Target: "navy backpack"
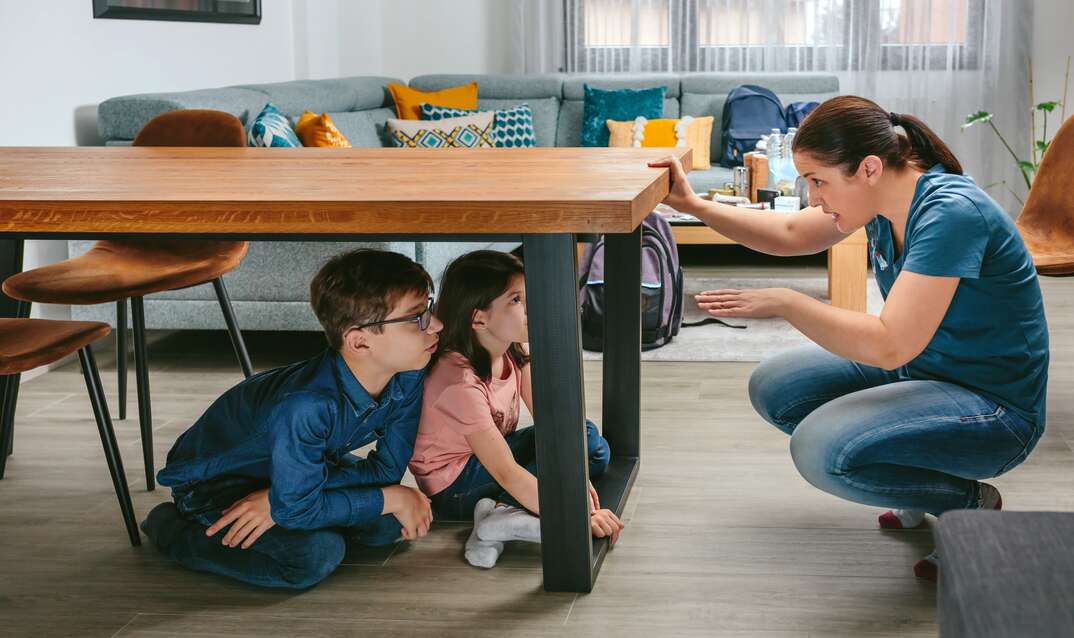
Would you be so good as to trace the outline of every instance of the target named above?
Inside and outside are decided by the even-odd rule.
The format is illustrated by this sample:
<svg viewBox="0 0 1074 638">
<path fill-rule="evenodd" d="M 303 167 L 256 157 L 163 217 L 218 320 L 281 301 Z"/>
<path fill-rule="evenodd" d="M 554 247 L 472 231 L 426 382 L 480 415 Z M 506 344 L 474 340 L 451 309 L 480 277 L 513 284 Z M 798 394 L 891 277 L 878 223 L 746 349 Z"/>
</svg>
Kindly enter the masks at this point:
<svg viewBox="0 0 1074 638">
<path fill-rule="evenodd" d="M 775 129 L 785 132 L 787 127 L 785 112 L 782 103 L 772 91 L 756 85 L 742 85 L 734 89 L 729 93 L 724 106 L 721 131 L 722 139 L 721 166 L 727 168 L 743 165 L 743 155 L 754 150 L 758 141 Z"/>
<path fill-rule="evenodd" d="M 683 274 L 670 224 L 661 214 L 653 212 L 642 221 L 642 281 L 641 285 L 642 303 L 642 350 L 651 350 L 669 343 L 679 332 L 683 316 Z M 585 350 L 602 352 L 606 308 L 604 296 L 604 239 L 602 235 L 597 242 L 588 245 L 583 254 L 579 285 L 581 316 L 582 345 Z"/>
<path fill-rule="evenodd" d="M 786 126 L 789 128 L 799 128 L 801 124 L 809 114 L 819 106 L 818 102 L 793 102 L 787 105 L 785 115 Z"/>
</svg>

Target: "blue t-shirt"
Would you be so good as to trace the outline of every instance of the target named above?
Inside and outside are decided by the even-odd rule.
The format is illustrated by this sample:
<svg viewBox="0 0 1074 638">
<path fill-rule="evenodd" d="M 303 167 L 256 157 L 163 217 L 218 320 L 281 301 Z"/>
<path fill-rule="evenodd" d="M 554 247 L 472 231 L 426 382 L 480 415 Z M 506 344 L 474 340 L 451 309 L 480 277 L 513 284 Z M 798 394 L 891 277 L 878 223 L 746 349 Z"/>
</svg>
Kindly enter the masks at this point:
<svg viewBox="0 0 1074 638">
<path fill-rule="evenodd" d="M 899 273 L 904 270 L 924 275 L 961 278 L 947 313 L 924 351 L 898 371 L 910 379 L 932 379 L 954 383 L 974 391 L 1038 424 L 1044 422 L 1049 353 L 1049 339 L 1041 292 L 1032 259 L 1009 215 L 968 177 L 945 173 L 939 164 L 919 178 L 907 220 L 902 254 L 895 256 L 891 222 L 879 214 L 866 225 L 872 263 L 879 287 L 885 300 Z"/>
</svg>

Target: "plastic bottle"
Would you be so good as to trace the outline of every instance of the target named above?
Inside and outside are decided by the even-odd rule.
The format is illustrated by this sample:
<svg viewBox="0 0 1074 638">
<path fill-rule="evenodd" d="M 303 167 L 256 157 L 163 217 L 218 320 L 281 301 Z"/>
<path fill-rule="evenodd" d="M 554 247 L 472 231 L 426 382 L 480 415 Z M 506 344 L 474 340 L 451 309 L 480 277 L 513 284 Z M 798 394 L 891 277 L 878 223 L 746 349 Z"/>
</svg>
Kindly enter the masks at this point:
<svg viewBox="0 0 1074 638">
<path fill-rule="evenodd" d="M 781 155 L 782 155 L 775 182 L 770 182 L 780 191 L 782 196 L 793 196 L 795 189 L 795 183 L 798 176 L 797 170 L 793 161 L 793 141 L 798 129 L 793 127 L 788 129 L 788 133 L 784 137 L 782 141 Z"/>
<path fill-rule="evenodd" d="M 783 162 L 783 150 L 782 137 L 780 129 L 773 128 L 767 140 L 766 151 L 769 175 L 768 182 L 770 188 L 775 188 L 781 174 L 781 170 Z"/>
</svg>

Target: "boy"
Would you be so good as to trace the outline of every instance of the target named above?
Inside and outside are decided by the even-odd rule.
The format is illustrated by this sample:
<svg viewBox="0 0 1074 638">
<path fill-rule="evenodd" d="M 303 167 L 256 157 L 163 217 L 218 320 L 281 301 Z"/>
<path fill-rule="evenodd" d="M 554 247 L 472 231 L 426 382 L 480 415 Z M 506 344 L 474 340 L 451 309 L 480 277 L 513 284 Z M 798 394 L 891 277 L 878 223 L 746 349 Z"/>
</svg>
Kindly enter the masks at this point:
<svg viewBox="0 0 1074 638">
<path fill-rule="evenodd" d="M 424 536 L 432 520 L 429 500 L 417 490 L 399 484 L 412 454 L 419 421 L 425 367 L 436 348 L 442 325 L 430 312 L 431 278 L 419 265 L 403 255 L 365 249 L 336 256 L 323 267 L 310 284 L 311 304 L 331 347 L 312 359 L 255 375 L 227 391 L 176 441 L 157 480 L 172 488 L 174 503 L 163 503 L 152 510 L 141 527 L 162 552 L 190 569 L 210 572 L 267 587 L 307 588 L 321 581 L 341 563 L 347 540 L 373 546 Z M 364 459 L 348 453 L 375 441 L 378 447 Z"/>
</svg>

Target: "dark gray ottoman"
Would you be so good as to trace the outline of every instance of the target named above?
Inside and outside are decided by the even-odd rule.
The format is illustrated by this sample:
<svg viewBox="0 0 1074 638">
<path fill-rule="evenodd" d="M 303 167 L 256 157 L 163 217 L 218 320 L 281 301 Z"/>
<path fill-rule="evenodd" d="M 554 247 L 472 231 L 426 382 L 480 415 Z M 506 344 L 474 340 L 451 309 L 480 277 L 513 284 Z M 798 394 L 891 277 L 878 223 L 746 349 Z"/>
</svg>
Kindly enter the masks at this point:
<svg viewBox="0 0 1074 638">
<path fill-rule="evenodd" d="M 967 511 L 947 512 L 940 517 L 936 532 L 936 542 L 941 561 L 938 603 L 939 632 L 944 638 L 967 637 L 1074 637 L 1074 513 Z"/>
</svg>

